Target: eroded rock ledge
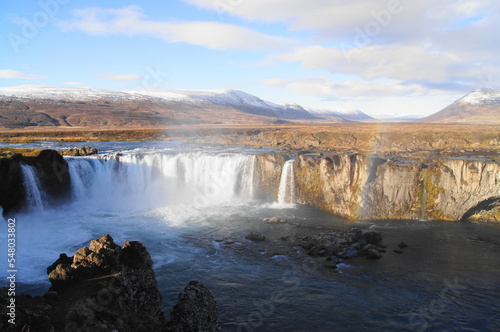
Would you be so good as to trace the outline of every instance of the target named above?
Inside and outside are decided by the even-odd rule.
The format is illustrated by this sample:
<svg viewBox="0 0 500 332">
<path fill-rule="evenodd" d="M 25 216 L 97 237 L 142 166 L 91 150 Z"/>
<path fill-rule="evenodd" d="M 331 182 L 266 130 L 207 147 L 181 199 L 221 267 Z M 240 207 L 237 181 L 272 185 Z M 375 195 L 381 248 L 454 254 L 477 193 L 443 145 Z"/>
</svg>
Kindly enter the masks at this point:
<svg viewBox="0 0 500 332">
<path fill-rule="evenodd" d="M 479 160 L 451 159 L 427 163 L 414 162 L 406 160 L 390 160 L 364 154 L 337 154 L 333 155 L 300 156 L 294 161 L 296 190 L 299 203 L 312 205 L 337 215 L 356 220 L 371 219 L 412 219 L 457 221 L 467 219 L 495 222 L 500 222 L 500 164 L 495 162 Z"/>
<path fill-rule="evenodd" d="M 24 181 L 22 173 L 21 165 L 28 165 L 33 167 L 44 191 L 46 195 L 47 204 L 52 205 L 68 199 L 71 188 L 68 164 L 58 152 L 53 150 L 41 150 L 33 156 L 25 156 L 18 153 L 6 153 L 0 154 L 0 205 L 3 209 L 3 214 L 7 215 L 11 212 L 22 209 L 26 202 L 26 193 L 23 184 Z"/>
<path fill-rule="evenodd" d="M 178 303 L 172 312 L 170 322 L 165 318 L 162 308 L 162 299 L 152 267 L 153 263 L 145 247 L 139 241 L 126 241 L 122 246 L 116 245 L 110 235 L 105 235 L 100 238 L 91 241 L 90 246 L 81 248 L 71 258 L 62 253 L 58 260 L 47 269 L 48 276 L 52 286 L 44 296 L 32 298 L 26 295 L 16 296 L 16 325 L 8 324 L 5 310 L 8 299 L 6 287 L 2 289 L 2 320 L 0 326 L 2 331 L 159 331 L 216 331 L 218 311 L 215 299 L 207 288 L 200 281 L 193 281 L 180 293 Z"/>
</svg>

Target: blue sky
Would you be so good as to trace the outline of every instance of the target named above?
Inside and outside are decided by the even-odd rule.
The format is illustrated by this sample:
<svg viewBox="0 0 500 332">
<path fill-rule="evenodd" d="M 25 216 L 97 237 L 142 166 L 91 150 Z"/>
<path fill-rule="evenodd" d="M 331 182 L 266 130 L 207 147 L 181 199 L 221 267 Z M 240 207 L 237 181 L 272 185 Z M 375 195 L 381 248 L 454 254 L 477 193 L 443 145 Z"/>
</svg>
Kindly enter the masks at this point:
<svg viewBox="0 0 500 332">
<path fill-rule="evenodd" d="M 500 4 L 496 1 L 452 0 L 432 1 L 391 0 L 385 1 L 364 0 L 348 1 L 312 0 L 213 0 L 145 1 L 140 2 L 76 0 L 4 1 L 0 6 L 0 87 L 29 84 L 70 87 L 92 87 L 117 90 L 162 89 L 239 89 L 274 102 L 298 103 L 306 107 L 323 108 L 356 108 L 372 115 L 427 115 L 438 111 L 470 91 L 479 88 L 499 88 L 500 36 L 497 32 L 500 19 Z"/>
</svg>

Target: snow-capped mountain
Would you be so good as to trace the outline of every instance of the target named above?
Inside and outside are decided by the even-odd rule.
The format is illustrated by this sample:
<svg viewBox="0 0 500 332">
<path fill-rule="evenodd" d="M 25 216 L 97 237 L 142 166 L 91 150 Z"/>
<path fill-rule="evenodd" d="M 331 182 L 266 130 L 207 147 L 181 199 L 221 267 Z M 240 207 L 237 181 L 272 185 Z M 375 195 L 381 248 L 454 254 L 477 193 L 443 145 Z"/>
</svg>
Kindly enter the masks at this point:
<svg viewBox="0 0 500 332">
<path fill-rule="evenodd" d="M 353 108 L 324 109 L 313 108 L 309 108 L 308 111 L 312 114 L 319 116 L 326 119 L 331 118 L 339 118 L 347 120 L 356 122 L 371 121 L 375 120 L 374 118 L 368 115 L 357 109 Z"/>
<path fill-rule="evenodd" d="M 469 123 L 500 124 L 500 90 L 477 90 L 466 95 L 440 111 L 420 120 L 422 122 L 457 123 Z"/>
<path fill-rule="evenodd" d="M 246 112 L 253 114 L 268 116 L 272 113 L 278 118 L 287 119 L 315 119 L 315 117 L 299 105 L 282 105 L 260 99 L 260 98 L 242 91 L 227 89 L 229 90 L 185 90 L 157 91 L 153 90 L 137 91 L 133 91 L 135 93 L 164 99 L 169 102 L 178 102 L 193 103 L 197 104 L 204 103 L 219 105 L 231 106 Z"/>
<path fill-rule="evenodd" d="M 218 123 L 278 123 L 292 120 L 341 122 L 366 121 L 372 118 L 357 110 L 340 111 L 324 110 L 308 110 L 297 104 L 279 104 L 263 100 L 256 96 L 238 90 L 157 90 L 117 91 L 89 88 L 73 88 L 26 85 L 22 86 L 0 88 L 0 126 L 109 126 L 150 126 L 171 124 Z"/>
<path fill-rule="evenodd" d="M 468 94 L 459 100 L 459 102 L 465 103 L 473 105 L 477 105 L 486 106 L 493 105 L 500 106 L 500 90 L 495 90 L 485 89 L 483 90 L 477 90 Z"/>
<path fill-rule="evenodd" d="M 143 95 L 125 92 L 91 88 L 78 88 L 56 87 L 33 85 L 22 85 L 24 86 L 4 87 L 0 87 L 0 100 L 3 101 L 56 101 L 60 100 L 69 101 L 88 101 L 105 99 L 111 101 L 118 101 L 137 100 L 146 98 Z"/>
</svg>

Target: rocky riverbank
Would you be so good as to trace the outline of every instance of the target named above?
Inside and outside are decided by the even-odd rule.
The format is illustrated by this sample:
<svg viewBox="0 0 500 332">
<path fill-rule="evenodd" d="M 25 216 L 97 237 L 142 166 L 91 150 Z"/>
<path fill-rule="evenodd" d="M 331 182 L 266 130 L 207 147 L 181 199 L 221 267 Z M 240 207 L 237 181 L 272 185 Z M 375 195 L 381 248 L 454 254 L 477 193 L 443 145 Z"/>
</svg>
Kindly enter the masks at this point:
<svg viewBox="0 0 500 332">
<path fill-rule="evenodd" d="M 84 247 L 76 251 L 72 257 L 63 254 L 46 270 L 52 286 L 43 297 L 32 297 L 28 295 L 21 295 L 14 297 L 16 306 L 15 325 L 8 322 L 7 305 L 11 300 L 8 294 L 8 288 L 1 288 L 1 331 L 9 331 L 122 331 L 216 331 L 218 327 L 217 323 L 218 309 L 214 298 L 208 289 L 199 281 L 192 281 L 179 295 L 178 302 L 170 314 L 170 320 L 165 318 L 162 308 L 162 298 L 159 292 L 151 258 L 145 247 L 138 241 L 126 241 L 122 246 L 116 245 L 109 234 L 91 241 L 89 247 Z"/>
</svg>

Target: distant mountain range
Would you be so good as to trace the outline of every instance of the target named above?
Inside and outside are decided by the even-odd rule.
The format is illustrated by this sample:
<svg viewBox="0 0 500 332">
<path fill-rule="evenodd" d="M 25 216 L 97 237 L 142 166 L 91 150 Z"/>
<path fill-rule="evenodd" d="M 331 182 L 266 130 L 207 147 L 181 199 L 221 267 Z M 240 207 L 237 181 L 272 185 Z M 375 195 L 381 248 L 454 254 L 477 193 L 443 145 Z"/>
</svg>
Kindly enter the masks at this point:
<svg viewBox="0 0 500 332">
<path fill-rule="evenodd" d="M 500 90 L 478 90 L 468 94 L 442 110 L 427 117 L 420 119 L 419 122 L 453 123 L 489 124 L 500 124 Z"/>
<path fill-rule="evenodd" d="M 279 104 L 263 100 L 256 96 L 238 90 L 170 90 L 116 91 L 88 88 L 69 88 L 26 85 L 22 86 L 0 88 L 0 126 L 17 128 L 39 126 L 92 127 L 156 127 L 164 125 L 199 124 L 266 124 L 296 122 L 389 122 L 400 121 L 482 123 L 500 123 L 500 91 L 483 90 L 472 92 L 441 111 L 422 119 L 410 117 L 376 119 L 356 109 L 308 109 L 296 104 Z"/>
<path fill-rule="evenodd" d="M 12 87 L 0 88 L 0 126 L 9 127 L 52 126 L 87 127 L 114 126 L 151 127 L 161 125 L 194 124 L 284 123 L 294 121 L 347 122 L 372 120 L 373 118 L 357 110 L 339 111 L 332 110 L 310 111 L 297 104 L 287 104 L 283 105 L 263 100 L 257 97 L 241 91 L 231 90 L 183 90 L 161 91 L 150 90 L 138 91 L 115 91 L 87 88 L 67 88 L 40 86 L 18 86 Z"/>
</svg>

